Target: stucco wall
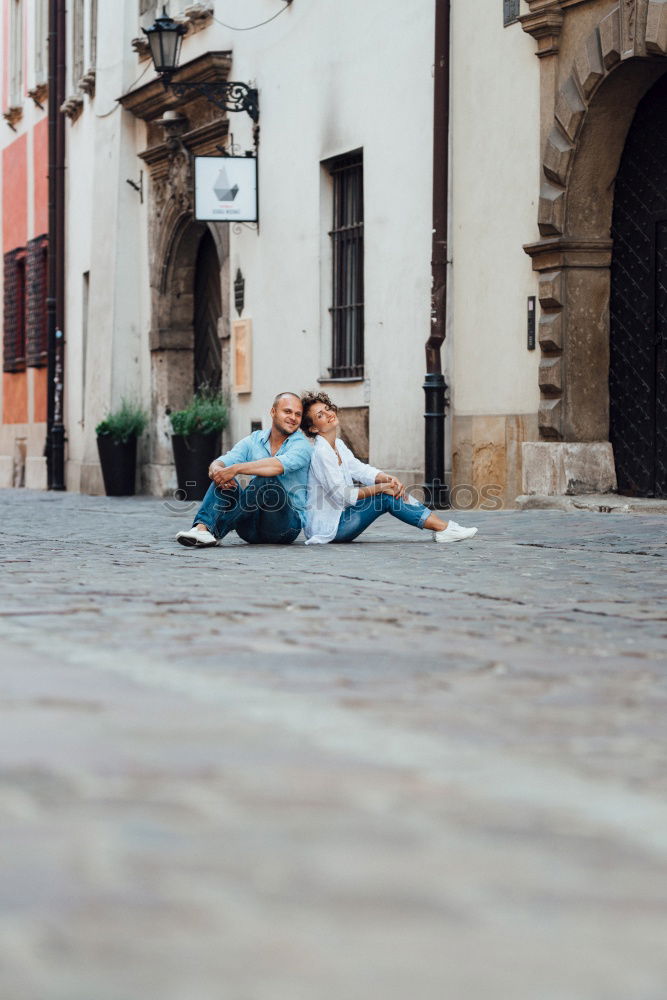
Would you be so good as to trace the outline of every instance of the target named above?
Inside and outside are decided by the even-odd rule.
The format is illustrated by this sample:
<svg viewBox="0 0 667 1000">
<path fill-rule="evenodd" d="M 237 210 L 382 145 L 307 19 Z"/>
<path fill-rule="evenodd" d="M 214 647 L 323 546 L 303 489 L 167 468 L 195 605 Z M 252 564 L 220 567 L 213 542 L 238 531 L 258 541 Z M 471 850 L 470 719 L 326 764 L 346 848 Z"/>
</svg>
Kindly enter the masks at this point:
<svg viewBox="0 0 667 1000">
<path fill-rule="evenodd" d="M 483 501 L 483 491 L 493 486 L 505 505 L 511 505 L 521 488 L 521 441 L 537 436 L 539 350 L 527 350 L 527 299 L 537 293 L 537 284 L 523 246 L 537 237 L 537 190 L 540 168 L 539 67 L 534 40 L 524 33 L 519 22 L 504 28 L 502 5 L 492 0 L 479 0 L 474 4 L 454 0 L 452 7 L 452 99 L 450 218 L 450 309 L 446 362 L 451 402 L 449 429 L 454 497 L 463 507 Z"/>
<path fill-rule="evenodd" d="M 502 6 L 493 0 L 478 0 L 474 5 L 457 0 L 453 4 L 452 84 L 454 96 L 452 115 L 451 255 L 452 310 L 448 358 L 453 406 L 457 414 L 506 414 L 535 412 L 539 399 L 537 376 L 538 352 L 526 350 L 527 297 L 537 293 L 530 261 L 521 247 L 537 238 L 537 186 L 540 168 L 539 125 L 539 63 L 535 56 L 535 42 L 516 24 L 503 29 Z"/>
<path fill-rule="evenodd" d="M 220 48 L 233 47 L 233 79 L 255 80 L 260 92 L 261 122 L 260 165 L 260 231 L 232 235 L 232 275 L 240 266 L 246 278 L 246 313 L 254 323 L 254 394 L 237 399 L 234 415 L 235 434 L 248 433 L 251 419 L 267 418 L 268 403 L 277 389 L 312 387 L 325 372 L 329 359 L 328 268 L 320 262 L 330 220 L 321 160 L 362 147 L 364 152 L 365 246 L 365 383 L 326 387 L 342 406 L 370 405 L 370 451 L 377 464 L 413 470 L 421 466 L 423 442 L 423 346 L 429 330 L 431 198 L 433 4 L 426 0 L 388 7 L 380 0 L 326 2 L 314 6 L 298 1 L 270 26 L 243 34 L 227 33 L 217 26 L 192 38 L 192 47 L 213 44 L 205 35 L 218 33 Z M 225 21 L 245 25 L 277 11 L 274 2 L 227 3 Z M 231 122 L 237 143 L 247 131 L 247 122 Z"/>
<path fill-rule="evenodd" d="M 329 362 L 329 270 L 321 255 L 331 221 L 321 160 L 361 147 L 364 151 L 366 282 L 366 381 L 326 386 L 341 406 L 370 406 L 371 451 L 374 462 L 418 476 L 423 446 L 423 347 L 429 327 L 431 197 L 433 4 L 423 0 L 388 11 L 382 0 L 325 2 L 314 6 L 298 0 L 271 24 L 250 32 L 234 32 L 215 22 L 184 40 L 181 65 L 207 51 L 233 51 L 231 76 L 260 88 L 260 231 L 244 227 L 230 234 L 230 274 L 240 267 L 246 280 L 246 316 L 253 320 L 253 393 L 232 398 L 231 438 L 248 434 L 252 419 L 267 422 L 270 402 L 277 389 L 314 387 Z M 99 3 L 97 96 L 85 99 L 81 116 L 68 126 L 68 298 L 67 402 L 69 486 L 94 490 L 102 488 L 96 466 L 94 423 L 126 393 L 150 400 L 150 299 L 148 279 L 147 207 L 125 181 L 145 170 L 145 199 L 150 197 L 150 181 L 138 154 L 146 147 L 146 128 L 122 108 L 111 112 L 115 100 L 140 77 L 143 85 L 153 74 L 131 49 L 131 39 L 139 34 L 136 2 L 127 0 L 120 32 L 116 6 Z M 224 4 L 224 21 L 242 28 L 276 14 L 275 0 L 246 0 Z M 230 115 L 230 131 L 241 150 L 252 147 L 251 123 L 245 114 Z M 82 284 L 84 271 L 91 272 L 84 402 Z M 236 316 L 232 300 L 224 303 L 228 318 Z"/>
</svg>

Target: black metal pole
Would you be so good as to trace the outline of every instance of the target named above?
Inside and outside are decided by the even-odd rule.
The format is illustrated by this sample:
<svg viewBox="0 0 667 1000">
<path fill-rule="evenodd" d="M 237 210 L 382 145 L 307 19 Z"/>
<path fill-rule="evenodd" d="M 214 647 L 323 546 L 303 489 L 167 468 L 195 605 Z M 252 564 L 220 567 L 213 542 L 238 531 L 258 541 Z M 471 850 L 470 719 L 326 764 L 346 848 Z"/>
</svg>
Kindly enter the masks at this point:
<svg viewBox="0 0 667 1000">
<path fill-rule="evenodd" d="M 47 478 L 49 490 L 65 490 L 64 461 L 65 434 L 63 416 L 64 368 L 64 308 L 65 274 L 64 270 L 65 198 L 65 119 L 59 109 L 65 98 L 66 72 L 66 13 L 65 0 L 49 0 L 49 25 L 48 48 L 49 53 L 48 104 L 48 209 L 49 231 L 48 262 L 47 322 L 48 340 L 47 365 L 47 435 L 45 447 L 47 462 Z"/>
<path fill-rule="evenodd" d="M 431 315 L 431 330 L 426 346 L 425 407 L 425 503 L 432 507 L 441 508 L 449 506 L 449 493 L 445 481 L 445 420 L 447 386 L 442 372 L 441 349 L 446 334 L 447 304 L 448 228 L 450 102 L 450 42 L 451 8 L 450 0 L 435 0 L 434 114 L 432 278 Z"/>
</svg>

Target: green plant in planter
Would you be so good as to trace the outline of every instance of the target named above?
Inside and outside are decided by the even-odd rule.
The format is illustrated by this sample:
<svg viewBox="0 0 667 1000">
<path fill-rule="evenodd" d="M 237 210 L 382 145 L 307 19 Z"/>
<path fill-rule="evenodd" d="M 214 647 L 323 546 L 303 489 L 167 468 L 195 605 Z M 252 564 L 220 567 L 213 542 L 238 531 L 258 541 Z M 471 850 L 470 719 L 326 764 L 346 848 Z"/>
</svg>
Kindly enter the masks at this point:
<svg viewBox="0 0 667 1000">
<path fill-rule="evenodd" d="M 172 429 L 175 435 L 186 436 L 194 434 L 207 434 L 220 433 L 228 424 L 228 411 L 225 401 L 217 390 L 205 387 L 196 392 L 188 406 L 184 409 L 170 413 Z"/>
<path fill-rule="evenodd" d="M 98 437 L 109 436 L 115 443 L 125 443 L 133 437 L 139 437 L 146 428 L 148 421 L 148 415 L 139 405 L 126 399 L 122 399 L 119 409 L 111 412 L 95 428 Z"/>
</svg>

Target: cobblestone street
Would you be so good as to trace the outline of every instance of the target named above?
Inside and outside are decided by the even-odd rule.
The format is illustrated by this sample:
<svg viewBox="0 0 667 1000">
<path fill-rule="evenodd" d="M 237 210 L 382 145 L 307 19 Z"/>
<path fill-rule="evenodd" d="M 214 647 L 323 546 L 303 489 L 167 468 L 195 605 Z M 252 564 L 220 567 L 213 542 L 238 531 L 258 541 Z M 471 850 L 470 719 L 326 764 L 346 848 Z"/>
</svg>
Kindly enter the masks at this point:
<svg viewBox="0 0 667 1000">
<path fill-rule="evenodd" d="M 250 547 L 231 536 L 216 550 L 183 549 L 172 538 L 193 517 L 151 497 L 117 499 L 2 490 L 0 801 L 0 997 L 15 1000 L 664 1000 L 667 989 L 667 521 L 664 516 L 524 511 L 456 515 L 481 529 L 473 541 L 443 547 L 386 516 L 352 546 Z"/>
</svg>

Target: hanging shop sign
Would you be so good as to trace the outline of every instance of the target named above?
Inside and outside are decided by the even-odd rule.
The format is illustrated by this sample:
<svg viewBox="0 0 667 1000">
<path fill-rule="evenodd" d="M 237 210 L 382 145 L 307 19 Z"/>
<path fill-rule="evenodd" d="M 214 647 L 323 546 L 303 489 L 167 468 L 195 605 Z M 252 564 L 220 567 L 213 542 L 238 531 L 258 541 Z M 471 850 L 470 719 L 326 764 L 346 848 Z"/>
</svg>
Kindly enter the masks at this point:
<svg viewBox="0 0 667 1000">
<path fill-rule="evenodd" d="M 258 222 L 257 157 L 229 157 L 195 157 L 195 216 L 198 221 L 243 222 Z"/>
</svg>

